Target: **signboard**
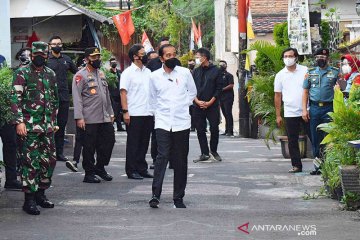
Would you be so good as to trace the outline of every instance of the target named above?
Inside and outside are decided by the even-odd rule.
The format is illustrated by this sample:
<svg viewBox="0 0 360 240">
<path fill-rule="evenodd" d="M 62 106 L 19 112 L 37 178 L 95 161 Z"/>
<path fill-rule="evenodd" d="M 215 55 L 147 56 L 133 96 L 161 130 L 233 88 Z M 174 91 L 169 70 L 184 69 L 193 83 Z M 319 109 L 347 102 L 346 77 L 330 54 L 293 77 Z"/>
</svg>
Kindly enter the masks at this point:
<svg viewBox="0 0 360 240">
<path fill-rule="evenodd" d="M 309 12 L 308 0 L 289 0 L 288 9 L 288 33 L 290 42 L 290 46 L 297 49 L 300 55 L 312 54 L 310 29 Z"/>
<path fill-rule="evenodd" d="M 22 35 L 24 36 L 14 36 L 13 41 L 13 42 L 20 43 L 27 43 L 28 41 L 28 39 L 29 37 L 25 35 L 26 36 Z"/>
</svg>

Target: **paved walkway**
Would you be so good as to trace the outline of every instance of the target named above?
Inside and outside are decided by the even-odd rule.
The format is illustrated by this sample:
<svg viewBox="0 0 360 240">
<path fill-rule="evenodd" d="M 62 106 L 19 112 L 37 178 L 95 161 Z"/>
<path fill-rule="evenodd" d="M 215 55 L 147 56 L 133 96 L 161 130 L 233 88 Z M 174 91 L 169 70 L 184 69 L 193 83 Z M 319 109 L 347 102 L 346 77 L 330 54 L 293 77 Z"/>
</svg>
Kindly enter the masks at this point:
<svg viewBox="0 0 360 240">
<path fill-rule="evenodd" d="M 55 202 L 55 209 L 42 209 L 40 216 L 30 216 L 22 212 L 23 194 L 19 192 L 5 191 L 0 192 L 0 239 L 32 239 L 36 240 L 49 239 L 84 239 L 88 240 L 97 239 L 174 239 L 178 240 L 199 239 L 209 240 L 246 239 L 324 239 L 328 240 L 343 239 L 358 239 L 360 216 L 358 212 L 348 212 L 339 210 L 337 201 L 326 198 L 303 200 L 304 192 L 314 193 L 321 187 L 320 177 L 307 175 L 313 166 L 310 160 L 304 160 L 304 168 L 306 172 L 293 175 L 286 173 L 290 167 L 289 160 L 282 159 L 280 145 L 268 150 L 262 140 L 221 137 L 220 141 L 219 154 L 224 158 L 223 162 L 211 163 L 193 163 L 192 161 L 199 153 L 199 147 L 195 133 L 191 133 L 188 184 L 184 201 L 188 209 L 173 209 L 172 200 L 172 187 L 173 171 L 168 169 L 165 179 L 160 209 L 150 209 L 147 202 L 151 195 L 151 180 L 129 180 L 124 174 L 125 141 L 126 133 L 117 133 L 117 140 L 111 163 L 107 170 L 114 176 L 113 182 L 102 182 L 98 184 L 82 184 L 83 172 L 71 174 L 61 162 L 57 164 L 52 188 L 47 192 L 48 197 Z M 313 236 L 302 236 L 298 234 L 311 234 Z"/>
</svg>

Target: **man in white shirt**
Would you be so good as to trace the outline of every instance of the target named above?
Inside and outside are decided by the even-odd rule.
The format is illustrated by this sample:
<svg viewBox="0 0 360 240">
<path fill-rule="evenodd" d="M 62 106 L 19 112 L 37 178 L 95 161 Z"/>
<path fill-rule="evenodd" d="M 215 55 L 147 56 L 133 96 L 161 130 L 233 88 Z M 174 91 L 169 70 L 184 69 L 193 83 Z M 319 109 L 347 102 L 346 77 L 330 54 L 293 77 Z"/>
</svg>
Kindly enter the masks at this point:
<svg viewBox="0 0 360 240">
<path fill-rule="evenodd" d="M 281 71 L 276 74 L 274 85 L 275 96 L 274 100 L 276 112 L 276 122 L 279 127 L 283 124 L 283 120 L 281 116 L 281 99 L 284 103 L 284 111 L 285 125 L 287 132 L 289 149 L 292 165 L 293 167 L 288 171 L 291 173 L 302 172 L 302 165 L 298 141 L 300 131 L 302 126 L 308 132 L 308 126 L 302 118 L 302 97 L 303 91 L 302 87 L 307 70 L 308 67 L 297 64 L 298 54 L 297 50 L 294 48 L 288 48 L 283 51 L 282 55 L 285 66 Z"/>
<path fill-rule="evenodd" d="M 125 168 L 128 179 L 136 179 L 140 180 L 144 178 L 152 178 L 153 176 L 147 171 L 148 167 L 146 160 L 146 155 L 154 122 L 152 114 L 150 111 L 149 100 L 149 84 L 151 71 L 144 66 L 148 60 L 143 46 L 139 44 L 134 44 L 129 50 L 129 57 L 132 62 L 131 66 L 124 70 L 121 77 L 120 85 L 121 105 L 122 103 L 123 119 L 127 126 L 126 160 Z"/>
<path fill-rule="evenodd" d="M 150 85 L 150 107 L 155 116 L 155 124 L 156 136 L 158 147 L 158 154 L 155 163 L 153 184 L 152 185 L 152 197 L 149 203 L 150 207 L 157 208 L 160 202 L 163 181 L 168 161 L 170 161 L 174 171 L 174 186 L 173 199 L 175 208 L 186 208 L 183 202 L 187 180 L 188 157 L 189 147 L 189 137 L 191 122 L 189 111 L 189 106 L 192 105 L 197 93 L 196 87 L 192 76 L 189 70 L 183 67 L 176 66 L 178 61 L 176 58 L 176 50 L 174 46 L 167 44 L 158 49 L 160 58 L 164 66 L 151 74 Z"/>
</svg>

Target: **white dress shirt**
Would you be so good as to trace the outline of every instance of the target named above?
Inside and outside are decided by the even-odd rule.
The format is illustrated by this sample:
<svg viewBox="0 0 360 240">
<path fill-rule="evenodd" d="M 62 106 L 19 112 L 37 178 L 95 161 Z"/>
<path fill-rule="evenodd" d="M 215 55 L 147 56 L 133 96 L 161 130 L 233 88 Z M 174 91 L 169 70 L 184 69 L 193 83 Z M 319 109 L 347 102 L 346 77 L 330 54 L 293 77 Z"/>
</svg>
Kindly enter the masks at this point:
<svg viewBox="0 0 360 240">
<path fill-rule="evenodd" d="M 307 71 L 307 67 L 302 65 L 297 64 L 294 72 L 289 71 L 286 67 L 284 68 L 276 74 L 274 84 L 274 92 L 278 92 L 282 93 L 282 100 L 284 103 L 284 117 L 298 117 L 302 116 L 302 106 L 303 84 Z"/>
<path fill-rule="evenodd" d="M 150 116 L 153 114 L 150 112 L 149 99 L 149 89 L 150 77 L 151 71 L 144 66 L 141 69 L 133 63 L 121 74 L 120 86 L 120 90 L 123 89 L 127 91 L 127 95 L 128 111 L 130 116 Z"/>
<path fill-rule="evenodd" d="M 163 129 L 163 130 L 176 132 L 185 130 L 190 128 L 191 124 L 191 118 L 189 112 L 189 106 L 192 105 L 197 93 L 196 87 L 192 76 L 190 72 L 187 68 L 176 66 L 170 74 L 165 72 L 163 67 L 156 71 L 152 72 L 150 82 L 150 103 L 151 109 L 154 113 L 155 117 L 155 129 Z"/>
</svg>

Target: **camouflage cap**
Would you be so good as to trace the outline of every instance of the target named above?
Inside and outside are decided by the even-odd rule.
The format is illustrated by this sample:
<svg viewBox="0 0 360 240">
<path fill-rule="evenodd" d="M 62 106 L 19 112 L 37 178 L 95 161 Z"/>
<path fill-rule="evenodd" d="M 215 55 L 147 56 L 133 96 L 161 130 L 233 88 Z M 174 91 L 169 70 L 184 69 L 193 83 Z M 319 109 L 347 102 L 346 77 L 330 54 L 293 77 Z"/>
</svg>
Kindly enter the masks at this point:
<svg viewBox="0 0 360 240">
<path fill-rule="evenodd" d="M 37 42 L 33 42 L 32 45 L 32 53 L 41 53 L 48 54 L 49 49 L 48 45 L 49 44 L 44 42 L 38 41 Z"/>
</svg>

